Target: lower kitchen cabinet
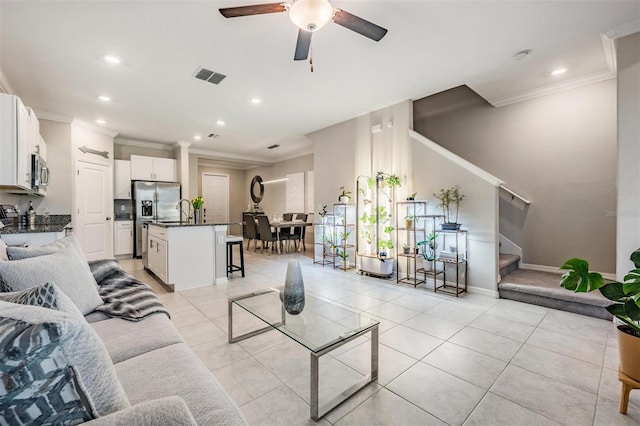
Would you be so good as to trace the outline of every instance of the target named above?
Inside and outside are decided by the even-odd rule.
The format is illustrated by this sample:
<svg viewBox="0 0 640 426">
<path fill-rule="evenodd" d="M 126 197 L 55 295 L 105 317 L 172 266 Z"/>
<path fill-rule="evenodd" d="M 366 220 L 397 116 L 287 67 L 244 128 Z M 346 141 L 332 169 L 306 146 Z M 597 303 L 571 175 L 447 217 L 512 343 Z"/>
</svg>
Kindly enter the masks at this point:
<svg viewBox="0 0 640 426">
<path fill-rule="evenodd" d="M 125 256 L 133 254 L 133 221 L 116 221 L 114 237 L 114 256 Z"/>
</svg>

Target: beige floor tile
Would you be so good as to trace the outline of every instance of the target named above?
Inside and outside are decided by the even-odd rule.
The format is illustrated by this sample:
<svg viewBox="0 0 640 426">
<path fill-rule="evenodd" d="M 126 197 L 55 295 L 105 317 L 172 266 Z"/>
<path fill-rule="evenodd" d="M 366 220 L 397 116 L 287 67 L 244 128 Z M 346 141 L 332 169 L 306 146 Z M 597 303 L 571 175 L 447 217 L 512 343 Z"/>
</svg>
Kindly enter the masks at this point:
<svg viewBox="0 0 640 426">
<path fill-rule="evenodd" d="M 426 412 L 451 425 L 461 425 L 484 395 L 485 391 L 478 387 L 424 363 L 419 362 L 390 383 L 386 388 L 426 411 Z"/>
<path fill-rule="evenodd" d="M 595 418 L 593 424 L 595 426 L 636 426 L 640 424 L 640 409 L 634 406 L 630 405 L 626 414 L 619 414 L 619 401 L 613 401 L 603 398 L 599 398 L 596 410 Z"/>
<path fill-rule="evenodd" d="M 340 420 L 335 424 L 341 426 L 382 425 L 423 425 L 428 426 L 447 425 L 438 419 L 395 394 L 385 389 L 381 389 L 363 403 Z"/>
<path fill-rule="evenodd" d="M 619 403 L 621 394 L 621 383 L 618 379 L 617 372 L 617 367 L 614 371 L 607 368 L 604 368 L 601 375 L 599 391 L 599 397 L 607 399 Z M 633 406 L 640 411 L 640 390 L 631 390 L 629 401 L 629 406 Z"/>
<path fill-rule="evenodd" d="M 422 361 L 475 385 L 488 390 L 505 368 L 507 364 L 504 362 L 472 350 L 447 342 L 446 342 L 422 359 Z"/>
<path fill-rule="evenodd" d="M 324 419 L 332 424 L 336 424 L 341 419 L 359 406 L 382 388 L 378 383 L 374 382 L 366 386 L 362 389 L 325 415 Z"/>
<path fill-rule="evenodd" d="M 250 425 L 263 426 L 303 426 L 301 425 L 313 426 L 318 425 L 323 426 L 330 425 L 327 421 L 323 419 L 316 423 L 310 417 L 310 412 L 309 405 L 286 386 L 282 385 L 275 389 L 241 406 L 242 411 Z"/>
<path fill-rule="evenodd" d="M 356 296 L 356 292 L 337 286 L 331 287 L 322 289 L 315 291 L 315 294 L 327 299 L 332 300 L 338 300 L 352 296 Z"/>
<path fill-rule="evenodd" d="M 361 311 L 365 311 L 376 306 L 386 303 L 379 299 L 373 297 L 361 295 L 353 295 L 353 296 L 342 298 L 339 302 L 344 305 L 357 309 Z"/>
<path fill-rule="evenodd" d="M 489 425 L 494 426 L 550 426 L 559 425 L 561 424 L 494 394 L 489 392 L 484 397 L 465 422 L 463 426 L 485 426 Z"/>
<path fill-rule="evenodd" d="M 596 343 L 602 345 L 606 345 L 609 329 L 613 327 L 612 322 L 567 312 L 555 311 L 550 311 L 540 323 L 537 328 L 548 330 L 590 342 Z"/>
<path fill-rule="evenodd" d="M 522 344 L 521 342 L 471 327 L 467 327 L 448 340 L 451 342 L 506 362 L 510 361 L 520 348 Z"/>
<path fill-rule="evenodd" d="M 491 388 L 491 392 L 551 419 L 563 424 L 574 425 L 587 425 L 592 423 L 595 411 L 596 395 L 559 382 L 515 366 L 509 365 Z"/>
<path fill-rule="evenodd" d="M 470 324 L 471 327 L 479 329 L 516 340 L 522 342 L 526 341 L 533 331 L 534 331 L 535 327 L 520 323 L 511 321 L 505 318 L 485 313 L 479 317 Z"/>
<path fill-rule="evenodd" d="M 369 309 L 368 308 L 366 312 L 386 319 L 397 323 L 401 323 L 419 314 L 420 312 L 413 310 L 388 302 L 382 304 Z"/>
<path fill-rule="evenodd" d="M 531 305 L 520 303 L 516 304 L 512 303 L 499 303 L 487 311 L 488 314 L 498 316 L 507 319 L 508 321 L 512 321 L 536 327 L 540 323 L 546 314 L 547 310 L 539 311 L 531 310 Z"/>
<path fill-rule="evenodd" d="M 587 341 L 567 335 L 544 329 L 537 328 L 528 339 L 526 343 L 565 355 L 597 365 L 603 365 L 605 346 Z"/>
<path fill-rule="evenodd" d="M 205 321 L 177 328 L 178 330 L 188 345 L 192 347 L 208 342 L 219 341 L 221 340 L 226 341 L 228 336 L 214 324 L 209 321 Z"/>
<path fill-rule="evenodd" d="M 283 384 L 263 366 L 257 362 L 254 358 L 249 357 L 213 371 L 216 377 L 235 402 L 240 406 L 271 391 Z"/>
<path fill-rule="evenodd" d="M 558 381 L 595 394 L 598 390 L 602 368 L 593 364 L 540 348 L 529 344 L 525 344 L 512 360 L 510 364 L 529 370 Z"/>
<path fill-rule="evenodd" d="M 443 299 L 430 296 L 421 295 L 417 294 L 409 294 L 392 300 L 391 303 L 398 305 L 417 311 L 422 312 L 432 308 L 445 301 Z"/>
<path fill-rule="evenodd" d="M 207 321 L 209 319 L 194 307 L 190 307 L 192 308 L 181 309 L 177 311 L 169 310 L 170 312 L 172 321 L 177 328 L 181 328 L 184 327 L 201 322 Z"/>
<path fill-rule="evenodd" d="M 467 304 L 462 301 L 445 301 L 445 302 L 437 305 L 425 311 L 427 314 L 439 317 L 439 318 L 464 325 L 468 324 L 487 311 L 488 307 L 482 307 L 475 305 Z"/>
<path fill-rule="evenodd" d="M 234 363 L 250 356 L 242 347 L 236 344 L 230 344 L 225 340 L 216 340 L 218 341 L 209 342 L 196 346 L 192 347 L 192 349 L 196 354 L 200 358 L 210 371 L 212 371 Z"/>
<path fill-rule="evenodd" d="M 462 329 L 465 326 L 463 325 L 433 316 L 426 313 L 422 313 L 414 317 L 403 323 L 403 325 L 442 339 L 448 339 Z"/>
<path fill-rule="evenodd" d="M 378 346 L 379 364 L 379 374 L 378 383 L 384 386 L 409 368 L 417 362 L 414 358 L 408 356 L 386 346 L 382 344 Z M 366 375 L 370 373 L 371 355 L 371 342 L 361 342 L 359 345 L 342 354 L 336 354 L 336 359 L 348 365 L 362 374 Z"/>
<path fill-rule="evenodd" d="M 403 292 L 396 289 L 387 288 L 383 288 L 377 287 L 379 288 L 373 288 L 360 293 L 366 296 L 373 297 L 382 300 L 386 302 L 390 301 L 395 300 L 405 295 Z"/>
<path fill-rule="evenodd" d="M 404 326 L 399 325 L 382 334 L 379 341 L 383 344 L 418 360 L 422 358 L 444 342 L 443 340 Z"/>
</svg>

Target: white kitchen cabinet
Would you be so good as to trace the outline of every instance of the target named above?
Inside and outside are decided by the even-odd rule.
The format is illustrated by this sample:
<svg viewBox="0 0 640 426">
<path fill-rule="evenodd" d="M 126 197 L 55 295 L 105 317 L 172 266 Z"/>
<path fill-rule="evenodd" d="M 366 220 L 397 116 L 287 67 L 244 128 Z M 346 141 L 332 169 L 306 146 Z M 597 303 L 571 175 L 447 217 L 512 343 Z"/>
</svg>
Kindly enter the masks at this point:
<svg viewBox="0 0 640 426">
<path fill-rule="evenodd" d="M 114 170 L 114 199 L 131 199 L 131 162 L 126 160 L 114 160 L 115 167 Z"/>
<path fill-rule="evenodd" d="M 166 284 L 170 284 L 168 278 L 169 274 L 168 267 L 168 243 L 165 236 L 166 234 L 166 229 L 154 226 L 149 226 L 148 237 L 147 260 L 147 266 L 160 280 Z"/>
<path fill-rule="evenodd" d="M 174 159 L 151 157 L 135 155 L 131 155 L 131 180 L 141 180 L 156 181 L 177 182 L 177 161 Z"/>
<path fill-rule="evenodd" d="M 31 154 L 35 145 L 32 139 L 35 137 L 32 118 L 28 110 L 16 95 L 0 94 L 0 188 L 17 189 L 31 189 Z"/>
<path fill-rule="evenodd" d="M 116 221 L 115 224 L 116 224 L 114 236 L 114 256 L 124 256 L 133 254 L 133 221 Z"/>
</svg>

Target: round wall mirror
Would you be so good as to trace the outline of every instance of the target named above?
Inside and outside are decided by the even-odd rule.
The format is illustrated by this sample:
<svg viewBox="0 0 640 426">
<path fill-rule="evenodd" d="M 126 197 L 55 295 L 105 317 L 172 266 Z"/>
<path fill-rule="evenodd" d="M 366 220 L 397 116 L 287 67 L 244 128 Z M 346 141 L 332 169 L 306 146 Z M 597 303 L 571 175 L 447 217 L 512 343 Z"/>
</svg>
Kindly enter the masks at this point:
<svg viewBox="0 0 640 426">
<path fill-rule="evenodd" d="M 264 194 L 264 187 L 262 178 L 258 175 L 253 177 L 251 182 L 250 191 L 252 201 L 257 204 L 261 202 L 263 198 Z"/>
</svg>

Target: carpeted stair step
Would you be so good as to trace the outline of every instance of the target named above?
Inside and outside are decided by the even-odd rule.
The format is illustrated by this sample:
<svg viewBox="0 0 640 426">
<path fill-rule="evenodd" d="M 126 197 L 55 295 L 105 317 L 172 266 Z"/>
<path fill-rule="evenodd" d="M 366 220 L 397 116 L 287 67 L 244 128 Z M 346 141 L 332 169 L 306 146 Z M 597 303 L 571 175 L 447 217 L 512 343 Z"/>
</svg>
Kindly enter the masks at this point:
<svg viewBox="0 0 640 426">
<path fill-rule="evenodd" d="M 612 319 L 612 315 L 604 308 L 612 303 L 598 292 L 584 293 L 575 293 L 560 287 L 561 274 L 518 269 L 503 277 L 498 286 L 500 298 L 514 300 L 535 305 L 547 307 L 608 320 Z"/>
<path fill-rule="evenodd" d="M 504 277 L 510 273 L 518 269 L 518 265 L 520 260 L 520 256 L 516 255 L 508 254 L 499 254 L 499 264 L 500 276 Z"/>
</svg>

